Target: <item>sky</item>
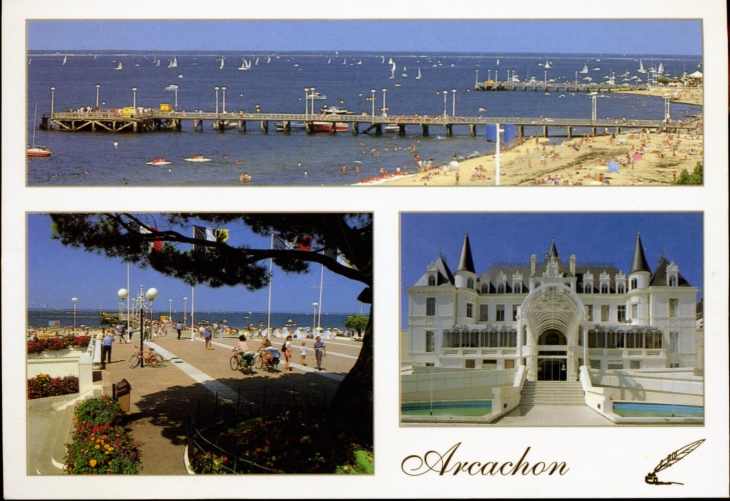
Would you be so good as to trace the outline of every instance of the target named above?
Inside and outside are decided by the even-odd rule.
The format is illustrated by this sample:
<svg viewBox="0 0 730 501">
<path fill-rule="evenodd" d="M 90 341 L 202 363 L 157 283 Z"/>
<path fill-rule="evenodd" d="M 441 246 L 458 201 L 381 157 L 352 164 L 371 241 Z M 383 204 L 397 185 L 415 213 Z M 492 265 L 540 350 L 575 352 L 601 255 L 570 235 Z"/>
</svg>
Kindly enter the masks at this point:
<svg viewBox="0 0 730 501">
<path fill-rule="evenodd" d="M 219 51 L 331 51 L 413 52 L 418 54 L 426 52 L 525 53 L 563 54 L 576 53 L 606 54 L 702 55 L 702 23 L 698 20 L 242 20 L 228 21 L 214 20 L 166 21 L 52 20 L 54 21 L 28 21 L 28 49 L 61 51 L 84 50 Z"/>
<path fill-rule="evenodd" d="M 47 214 L 28 214 L 28 308 L 40 308 L 42 304 L 66 310 L 73 308 L 72 297 L 78 297 L 77 309 L 99 309 L 100 305 L 107 311 L 116 311 L 119 300 L 116 291 L 127 286 L 127 266 L 119 260 L 63 246 L 59 241 L 51 239 L 51 220 Z M 303 275 L 287 275 L 274 266 L 272 288 L 272 311 L 286 313 L 311 313 L 313 302 L 319 302 L 321 266 L 315 263 L 310 265 L 310 273 Z M 242 286 L 213 289 L 200 285 L 195 287 L 195 311 L 266 311 L 268 307 L 268 287 L 251 293 Z M 130 290 L 133 298 L 138 292 L 141 284 L 146 292 L 152 286 L 160 292 L 155 302 L 155 311 L 169 312 L 171 298 L 173 312 L 185 309 L 183 298 L 187 296 L 187 312 L 191 309 L 192 289 L 181 281 L 162 275 L 151 269 L 141 270 L 131 265 L 130 270 Z M 355 300 L 365 285 L 337 275 L 325 269 L 321 304 L 323 313 L 359 313 L 368 314 L 370 307 Z M 254 234 L 242 225 L 230 225 L 229 230 L 229 243 L 236 246 L 245 243 L 267 249 L 271 239 Z"/>
<path fill-rule="evenodd" d="M 476 274 L 481 275 L 493 263 L 516 262 L 529 265 L 530 255 L 537 254 L 538 264 L 545 256 L 554 237 L 561 259 L 567 263 L 571 254 L 575 254 L 579 265 L 583 262 L 612 263 L 628 275 L 633 254 L 637 232 L 640 234 L 646 258 L 651 270 L 656 269 L 658 259 L 664 253 L 679 266 L 679 272 L 691 285 L 699 288 L 698 299 L 703 295 L 703 215 L 699 212 L 664 212 L 554 213 L 401 213 L 401 328 L 407 328 L 407 294 L 405 289 L 415 283 L 425 272 L 427 265 L 438 258 L 440 252 L 445 255 L 450 269 L 454 272 L 459 260 L 465 234 L 469 234 Z"/>
</svg>

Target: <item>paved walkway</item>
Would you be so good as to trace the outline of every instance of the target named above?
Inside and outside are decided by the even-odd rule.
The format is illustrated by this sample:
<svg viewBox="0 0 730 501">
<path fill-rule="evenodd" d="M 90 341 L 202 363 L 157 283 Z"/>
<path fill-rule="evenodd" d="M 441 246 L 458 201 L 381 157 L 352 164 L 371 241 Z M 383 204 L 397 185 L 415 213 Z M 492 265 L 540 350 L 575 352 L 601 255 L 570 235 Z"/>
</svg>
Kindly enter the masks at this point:
<svg viewBox="0 0 730 501">
<path fill-rule="evenodd" d="M 485 426 L 496 427 L 579 427 L 616 426 L 611 421 L 586 406 L 574 405 L 537 405 L 529 407 L 519 406 L 504 416 Z"/>
<path fill-rule="evenodd" d="M 315 364 L 311 351 L 314 340 L 305 340 L 308 349 L 307 366 L 292 362 L 292 373 L 257 371 L 249 376 L 230 369 L 230 357 L 237 338 L 214 339 L 213 350 L 206 350 L 201 339 L 191 341 L 189 336 L 178 341 L 176 336 L 161 337 L 147 343 L 165 358 L 167 364 L 160 368 L 149 367 L 130 369 L 127 361 L 138 347 L 139 339 L 136 335 L 131 344 L 113 344 L 112 360 L 102 372 L 106 388 L 126 378 L 132 387 L 130 411 L 126 417 L 126 424 L 139 446 L 143 466 L 142 475 L 187 475 L 183 460 L 190 417 L 200 407 L 202 412 L 214 405 L 216 391 L 220 399 L 236 402 L 240 393 L 242 402 L 246 400 L 257 401 L 284 395 L 305 399 L 331 399 L 344 376 L 349 372 L 358 356 L 361 343 L 347 340 L 327 340 L 328 357 L 323 360 L 326 371 L 318 372 L 310 366 Z M 300 340 L 291 359 L 299 361 Z M 259 345 L 259 340 L 249 340 L 249 346 L 255 351 Z M 274 345 L 278 347 L 284 340 L 273 339 Z M 283 369 L 283 360 L 278 368 Z"/>
</svg>

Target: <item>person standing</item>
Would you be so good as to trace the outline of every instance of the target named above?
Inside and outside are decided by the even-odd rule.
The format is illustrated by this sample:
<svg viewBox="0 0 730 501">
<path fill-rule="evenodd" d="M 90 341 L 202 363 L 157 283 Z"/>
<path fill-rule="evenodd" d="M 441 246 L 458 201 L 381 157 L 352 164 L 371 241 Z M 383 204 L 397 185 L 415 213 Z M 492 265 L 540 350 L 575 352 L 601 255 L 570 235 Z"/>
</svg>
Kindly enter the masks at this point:
<svg viewBox="0 0 730 501">
<path fill-rule="evenodd" d="M 182 325 L 178 322 L 175 327 L 175 329 L 177 332 L 177 339 L 179 340 L 181 339 Z"/>
<path fill-rule="evenodd" d="M 304 366 L 306 366 L 306 353 L 307 349 L 306 348 L 305 341 L 302 341 L 300 351 L 300 363 Z"/>
<path fill-rule="evenodd" d="M 110 329 L 105 336 L 102 341 L 102 355 L 101 359 L 104 366 L 108 363 L 111 363 L 112 345 L 114 341 L 114 330 Z"/>
<path fill-rule="evenodd" d="M 283 352 L 285 359 L 285 367 L 284 369 L 286 373 L 290 373 L 292 370 L 290 366 L 291 356 L 292 350 L 291 343 L 292 337 L 290 334 L 286 339 L 283 346 Z"/>
<path fill-rule="evenodd" d="M 315 354 L 316 358 L 317 366 L 317 370 L 322 371 L 322 358 L 326 356 L 326 345 L 321 341 L 321 337 L 317 335 L 314 345 Z"/>
</svg>

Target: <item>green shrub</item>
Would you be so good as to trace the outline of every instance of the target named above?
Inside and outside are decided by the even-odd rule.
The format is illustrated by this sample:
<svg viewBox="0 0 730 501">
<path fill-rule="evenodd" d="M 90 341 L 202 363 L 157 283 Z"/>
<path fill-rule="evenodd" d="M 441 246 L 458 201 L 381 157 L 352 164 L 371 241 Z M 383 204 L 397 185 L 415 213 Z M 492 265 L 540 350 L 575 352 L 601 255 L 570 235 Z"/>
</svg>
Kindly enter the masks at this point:
<svg viewBox="0 0 730 501">
<path fill-rule="evenodd" d="M 685 169 L 682 170 L 679 176 L 672 184 L 679 185 L 703 185 L 703 166 L 702 162 L 698 162 L 694 170 L 693 174 L 689 174 L 687 170 Z"/>
<path fill-rule="evenodd" d="M 83 401 L 75 407 L 75 423 L 77 431 L 83 431 L 85 428 L 112 423 L 116 424 L 120 422 L 123 412 L 118 402 L 108 395 L 104 395 L 100 397 Z"/>
</svg>

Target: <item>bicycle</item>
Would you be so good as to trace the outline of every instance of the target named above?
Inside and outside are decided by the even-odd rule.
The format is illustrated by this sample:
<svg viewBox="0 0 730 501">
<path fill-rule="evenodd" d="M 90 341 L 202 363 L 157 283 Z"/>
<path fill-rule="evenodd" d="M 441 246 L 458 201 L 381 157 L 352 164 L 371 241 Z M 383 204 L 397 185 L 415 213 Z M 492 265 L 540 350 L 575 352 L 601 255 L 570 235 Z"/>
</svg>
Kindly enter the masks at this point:
<svg viewBox="0 0 730 501">
<path fill-rule="evenodd" d="M 230 363 L 231 369 L 235 371 L 242 370 L 244 374 L 252 374 L 254 365 L 256 360 L 256 353 L 251 351 L 240 353 L 239 358 L 235 355 L 231 356 Z"/>
<path fill-rule="evenodd" d="M 155 353 L 153 348 L 149 348 L 145 355 L 139 350 L 131 356 L 128 363 L 129 367 L 133 369 L 140 365 L 141 361 L 144 360 L 144 365 L 148 365 L 154 367 L 161 367 L 164 362 L 164 358 L 161 356 Z"/>
</svg>

